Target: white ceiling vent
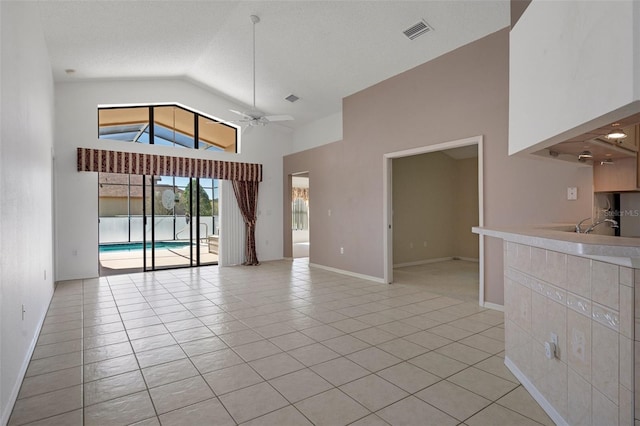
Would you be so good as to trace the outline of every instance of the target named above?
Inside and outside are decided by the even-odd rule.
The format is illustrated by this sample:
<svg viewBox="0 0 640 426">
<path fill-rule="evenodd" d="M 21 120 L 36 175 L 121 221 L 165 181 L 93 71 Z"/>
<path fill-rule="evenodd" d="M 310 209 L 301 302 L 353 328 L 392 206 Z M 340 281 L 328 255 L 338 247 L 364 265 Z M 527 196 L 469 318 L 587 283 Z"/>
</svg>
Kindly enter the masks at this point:
<svg viewBox="0 0 640 426">
<path fill-rule="evenodd" d="M 413 40 L 418 37 L 428 32 L 433 31 L 433 28 L 428 25 L 424 20 L 422 20 L 403 31 L 404 35 L 411 40 Z"/>
</svg>

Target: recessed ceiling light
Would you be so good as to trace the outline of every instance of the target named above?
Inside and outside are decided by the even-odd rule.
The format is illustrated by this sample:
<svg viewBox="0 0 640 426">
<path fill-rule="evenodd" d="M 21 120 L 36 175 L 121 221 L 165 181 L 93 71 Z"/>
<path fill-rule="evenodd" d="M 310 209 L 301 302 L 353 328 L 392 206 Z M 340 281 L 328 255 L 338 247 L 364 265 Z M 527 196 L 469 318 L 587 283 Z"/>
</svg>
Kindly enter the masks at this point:
<svg viewBox="0 0 640 426">
<path fill-rule="evenodd" d="M 613 129 L 605 136 L 609 139 L 623 139 L 627 137 L 627 135 L 624 131 L 623 129 L 617 127 Z"/>
</svg>

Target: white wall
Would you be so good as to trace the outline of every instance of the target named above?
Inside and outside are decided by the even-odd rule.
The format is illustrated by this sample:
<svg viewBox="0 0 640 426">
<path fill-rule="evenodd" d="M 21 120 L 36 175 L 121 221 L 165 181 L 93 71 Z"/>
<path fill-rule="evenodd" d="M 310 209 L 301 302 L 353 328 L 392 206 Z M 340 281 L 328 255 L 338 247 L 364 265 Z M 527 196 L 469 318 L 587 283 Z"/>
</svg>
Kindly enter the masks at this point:
<svg viewBox="0 0 640 426">
<path fill-rule="evenodd" d="M 179 103 L 205 113 L 225 119 L 236 119 L 228 110 L 242 108 L 186 81 L 178 80 L 138 80 L 134 81 L 115 81 L 62 83 L 56 85 L 56 167 L 55 171 L 56 187 L 56 249 L 57 280 L 95 277 L 98 273 L 98 214 L 97 173 L 76 172 L 76 147 L 105 148 L 124 151 L 151 152 L 167 155 L 180 155 L 234 161 L 263 163 L 263 181 L 260 186 L 258 209 L 259 213 L 256 234 L 258 258 L 262 261 L 282 258 L 282 156 L 291 150 L 291 135 L 274 126 L 258 127 L 242 135 L 240 154 L 205 152 L 110 141 L 97 140 L 97 106 L 106 104 L 167 103 Z"/>
<path fill-rule="evenodd" d="M 298 152 L 302 151 L 336 141 L 342 140 L 343 136 L 342 117 L 342 111 L 319 119 L 305 125 L 295 130 L 293 137 L 293 147 L 292 152 Z"/>
<path fill-rule="evenodd" d="M 52 185 L 53 107 L 53 83 L 50 65 L 41 27 L 36 2 L 5 2 L 0 3 L 1 35 L 1 86 L 0 191 L 0 212 L 0 424 L 6 424 L 34 346 L 53 291 L 53 254 Z M 22 304 L 26 314 L 22 320 Z"/>
<path fill-rule="evenodd" d="M 522 151 L 531 152 L 610 123 L 640 111 L 640 29 L 640 2 L 630 0 L 608 1 L 555 1 L 533 0 L 510 33 L 509 154 Z"/>
</svg>

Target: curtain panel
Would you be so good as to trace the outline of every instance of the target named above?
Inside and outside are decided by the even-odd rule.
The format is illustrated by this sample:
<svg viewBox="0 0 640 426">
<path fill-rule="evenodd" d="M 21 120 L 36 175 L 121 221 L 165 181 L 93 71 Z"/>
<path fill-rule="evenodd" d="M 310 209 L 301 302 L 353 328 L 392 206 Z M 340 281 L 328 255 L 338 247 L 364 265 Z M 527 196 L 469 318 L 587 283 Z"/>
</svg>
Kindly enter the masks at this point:
<svg viewBox="0 0 640 426">
<path fill-rule="evenodd" d="M 306 188 L 293 187 L 292 190 L 292 200 L 299 199 L 301 199 L 307 202 L 309 201 L 309 190 L 310 189 Z"/>
<path fill-rule="evenodd" d="M 245 223 L 246 229 L 245 261 L 244 265 L 259 265 L 256 251 L 255 238 L 255 230 L 258 194 L 259 183 L 255 181 L 232 181 L 234 192 Z"/>
<path fill-rule="evenodd" d="M 151 154 L 124 152 L 85 148 L 77 148 L 77 170 L 81 171 L 143 175 L 170 176 L 198 178 L 210 178 L 235 181 L 247 181 L 258 182 L 262 181 L 262 165 L 258 164 L 178 157 Z"/>
</svg>

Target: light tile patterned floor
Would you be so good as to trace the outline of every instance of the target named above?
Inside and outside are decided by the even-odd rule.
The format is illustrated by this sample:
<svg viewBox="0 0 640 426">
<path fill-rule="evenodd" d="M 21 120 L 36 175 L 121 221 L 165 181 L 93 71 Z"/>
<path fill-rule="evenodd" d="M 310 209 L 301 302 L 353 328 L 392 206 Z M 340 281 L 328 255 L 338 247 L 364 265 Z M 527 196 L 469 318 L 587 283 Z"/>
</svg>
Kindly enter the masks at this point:
<svg viewBox="0 0 640 426">
<path fill-rule="evenodd" d="M 210 267 L 116 276 L 58 284 L 9 424 L 68 425 L 280 425 L 429 425 L 554 424 L 503 365 L 504 334 L 502 313 L 477 306 L 477 264 L 459 261 L 396 270 L 396 283 L 388 286 L 308 267 L 307 260 L 267 262 L 258 267 Z"/>
</svg>

